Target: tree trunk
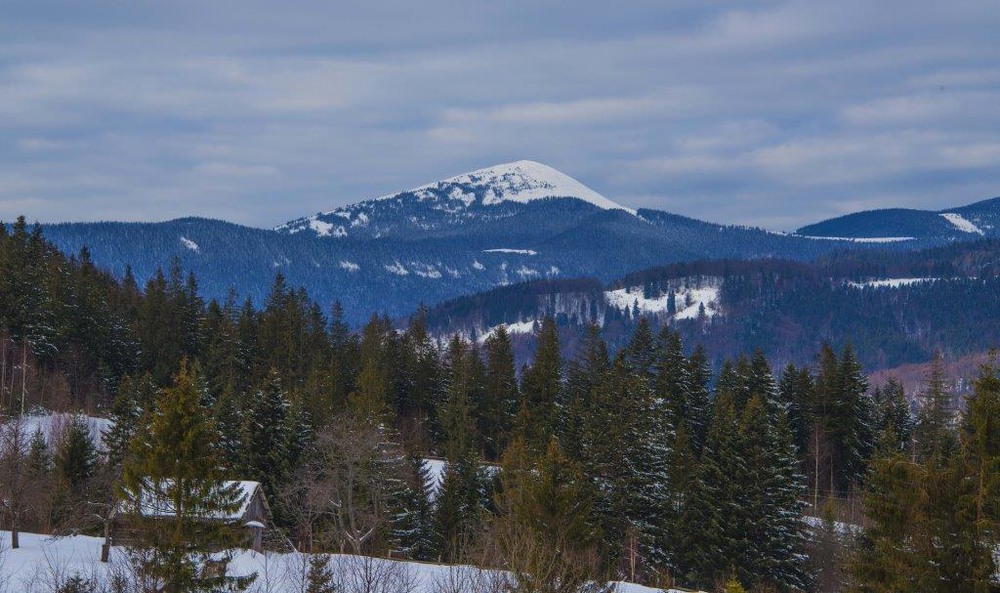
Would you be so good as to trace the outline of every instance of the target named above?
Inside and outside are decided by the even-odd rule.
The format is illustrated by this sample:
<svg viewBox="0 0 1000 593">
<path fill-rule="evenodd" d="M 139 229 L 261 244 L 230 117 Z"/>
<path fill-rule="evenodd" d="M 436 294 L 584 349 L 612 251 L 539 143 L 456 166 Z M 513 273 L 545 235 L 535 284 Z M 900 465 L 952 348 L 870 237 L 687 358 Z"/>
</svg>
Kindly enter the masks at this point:
<svg viewBox="0 0 1000 593">
<path fill-rule="evenodd" d="M 101 550 L 101 563 L 108 563 L 111 545 L 110 521 L 105 521 L 104 526 L 104 541 Z"/>
<path fill-rule="evenodd" d="M 11 549 L 19 549 L 19 532 L 18 527 L 16 521 L 12 523 L 11 530 Z"/>
</svg>

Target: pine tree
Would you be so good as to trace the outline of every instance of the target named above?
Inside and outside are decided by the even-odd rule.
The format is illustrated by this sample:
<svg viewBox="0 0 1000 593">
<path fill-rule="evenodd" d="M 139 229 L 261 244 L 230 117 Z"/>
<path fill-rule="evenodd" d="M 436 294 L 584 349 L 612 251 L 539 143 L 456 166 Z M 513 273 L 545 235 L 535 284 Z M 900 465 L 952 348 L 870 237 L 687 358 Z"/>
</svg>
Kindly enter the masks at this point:
<svg viewBox="0 0 1000 593">
<path fill-rule="evenodd" d="M 241 477 L 261 482 L 269 498 L 273 500 L 279 485 L 285 481 L 291 470 L 291 461 L 289 453 L 291 442 L 290 427 L 288 423 L 290 404 L 276 370 L 272 370 L 265 384 L 253 390 L 244 410 L 241 428 Z"/>
<path fill-rule="evenodd" d="M 518 409 L 520 398 L 514 359 L 513 347 L 506 329 L 501 324 L 487 339 L 484 346 L 486 360 L 485 379 L 483 396 L 484 408 L 481 417 L 481 430 L 485 440 L 487 457 L 496 460 L 507 445 Z"/>
<path fill-rule="evenodd" d="M 691 395 L 694 388 L 690 373 L 691 368 L 683 353 L 681 338 L 679 334 L 666 328 L 660 333 L 657 359 L 655 363 L 655 396 L 661 401 L 665 414 L 664 420 L 670 423 L 670 426 L 676 429 L 683 425 L 692 433 L 691 417 L 693 417 Z M 696 423 L 701 421 L 698 417 Z"/>
<path fill-rule="evenodd" d="M 696 473 L 687 497 L 687 503 L 678 520 L 675 547 L 679 552 L 675 560 L 677 578 L 686 586 L 710 586 L 728 570 L 731 559 L 737 557 L 739 541 L 743 537 L 738 504 L 739 485 L 736 479 L 743 473 L 740 464 L 740 433 L 736 407 L 731 394 L 727 392 L 719 395 L 713 405 L 712 420 Z"/>
<path fill-rule="evenodd" d="M 537 350 L 532 365 L 524 371 L 522 383 L 522 405 L 518 415 L 517 426 L 519 434 L 525 438 L 529 449 L 540 453 L 546 446 L 549 436 L 553 434 L 557 423 L 557 405 L 562 384 L 562 366 L 558 334 L 554 320 L 547 316 L 542 322 L 537 341 Z"/>
<path fill-rule="evenodd" d="M 881 436 L 889 430 L 896 441 L 889 445 L 902 452 L 909 452 L 914 424 L 902 385 L 895 377 L 889 377 L 883 385 L 875 390 L 873 398 L 876 407 L 874 431 Z"/>
<path fill-rule="evenodd" d="M 130 554 L 139 571 L 165 593 L 183 593 L 197 591 L 245 590 L 252 579 L 204 574 L 200 567 L 210 559 L 228 561 L 228 553 L 217 553 L 232 546 L 233 532 L 225 522 L 205 521 L 208 517 L 229 516 L 241 505 L 241 493 L 235 485 L 230 486 L 221 481 L 220 461 L 216 444 L 217 436 L 209 411 L 202 406 L 201 395 L 196 387 L 198 381 L 183 364 L 171 387 L 163 390 L 147 420 L 146 427 L 137 434 L 124 467 L 121 494 L 129 520 L 135 529 L 137 541 Z M 150 514 L 150 504 L 159 509 Z"/>
<path fill-rule="evenodd" d="M 393 519 L 393 538 L 397 543 L 399 551 L 407 558 L 425 561 L 433 560 L 436 556 L 436 544 L 434 530 L 434 515 L 429 486 L 430 479 L 429 468 L 423 460 L 414 455 L 408 455 L 405 461 L 406 479 L 395 505 L 396 509 Z"/>
<path fill-rule="evenodd" d="M 477 450 L 476 443 L 476 428 L 474 414 L 474 406 L 477 398 L 475 392 L 480 386 L 478 354 L 465 342 L 456 335 L 450 342 L 447 353 L 445 399 L 439 412 L 444 438 L 444 450 L 449 460 L 454 461 Z"/>
<path fill-rule="evenodd" d="M 806 540 L 801 514 L 800 500 L 804 490 L 803 478 L 797 471 L 797 461 L 790 431 L 783 411 L 773 412 L 765 397 L 758 393 L 752 397 L 743 413 L 740 430 L 744 472 L 742 476 L 740 510 L 746 530 L 737 562 L 738 573 L 744 582 L 760 584 L 783 590 L 806 590 L 808 583 L 805 567 L 804 545 Z"/>
<path fill-rule="evenodd" d="M 57 474 L 69 490 L 70 495 L 74 498 L 82 494 L 83 489 L 87 482 L 94 474 L 98 460 L 98 454 L 90 435 L 90 429 L 84 416 L 74 414 L 67 425 L 65 434 L 58 445 L 54 459 L 54 463 Z"/>
<path fill-rule="evenodd" d="M 979 556 L 986 549 L 985 559 L 978 564 L 975 578 L 981 583 L 989 580 L 997 568 L 990 560 L 989 550 L 996 550 L 1000 544 L 1000 376 L 995 368 L 984 366 L 975 382 L 973 395 L 969 398 L 962 433 L 964 472 L 972 489 L 959 501 L 962 516 L 967 518 L 979 545 Z"/>
<path fill-rule="evenodd" d="M 954 414 L 951 404 L 951 396 L 947 387 L 943 359 L 940 353 L 935 353 L 931 367 L 925 378 L 924 391 L 921 395 L 922 402 L 914 432 L 915 443 L 918 459 L 925 461 L 932 459 L 944 460 L 953 453 L 957 446 L 953 428 Z"/>
<path fill-rule="evenodd" d="M 460 560 L 466 546 L 479 526 L 484 510 L 487 506 L 486 479 L 480 468 L 478 459 L 469 453 L 447 464 L 438 496 L 435 502 L 435 527 L 436 543 L 435 547 L 443 561 L 448 562 Z"/>
<path fill-rule="evenodd" d="M 111 422 L 109 427 L 102 432 L 102 441 L 108 453 L 108 459 L 112 466 L 120 467 L 128 451 L 129 446 L 137 431 L 143 414 L 154 400 L 156 393 L 156 388 L 151 376 L 147 374 L 136 376 L 127 376 L 122 379 L 111 412 Z"/>
<path fill-rule="evenodd" d="M 707 433 L 710 420 L 710 398 L 709 385 L 711 381 L 711 372 L 706 351 L 703 346 L 697 345 L 688 360 L 689 364 L 689 377 L 691 390 L 688 397 L 688 425 L 690 429 L 691 448 L 696 455 L 700 452 Z"/>
<path fill-rule="evenodd" d="M 557 432 L 562 450 L 570 459 L 581 460 L 586 456 L 583 449 L 588 414 L 592 405 L 595 390 L 600 383 L 609 366 L 607 347 L 600 334 L 601 328 L 595 323 L 591 323 L 576 357 L 568 363 L 566 384 L 559 402 L 559 422 Z"/>
<path fill-rule="evenodd" d="M 552 593 L 577 593 L 597 576 L 596 550 L 599 539 L 592 516 L 593 492 L 579 465 L 567 459 L 560 450 L 557 440 L 552 438 L 544 455 L 534 464 L 523 441 L 515 440 L 503 457 L 502 488 L 497 504 L 500 514 L 492 523 L 492 534 L 498 545 L 503 564 L 511 569 L 518 591 L 544 591 Z"/>
<path fill-rule="evenodd" d="M 789 364 L 782 372 L 778 385 L 778 397 L 781 404 L 787 411 L 788 423 L 792 432 L 793 440 L 800 455 L 805 457 L 810 449 L 810 439 L 814 422 L 812 405 L 814 397 L 812 375 L 808 367 L 797 368 L 794 364 Z"/>
<path fill-rule="evenodd" d="M 329 566 L 329 556 L 321 554 L 314 554 L 309 557 L 309 563 L 305 593 L 337 593 L 337 589 L 335 585 L 333 573 Z"/>
</svg>

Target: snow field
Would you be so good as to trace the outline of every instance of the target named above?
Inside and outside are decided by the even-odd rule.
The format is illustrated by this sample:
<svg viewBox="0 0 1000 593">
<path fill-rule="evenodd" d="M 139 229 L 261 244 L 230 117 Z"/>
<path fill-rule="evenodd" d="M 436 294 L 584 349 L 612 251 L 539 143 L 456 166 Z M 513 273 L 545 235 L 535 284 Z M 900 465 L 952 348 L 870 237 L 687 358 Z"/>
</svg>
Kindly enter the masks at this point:
<svg viewBox="0 0 1000 593">
<path fill-rule="evenodd" d="M 103 538 L 84 536 L 55 537 L 28 533 L 20 533 L 21 548 L 10 549 L 10 531 L 0 531 L 0 591 L 39 593 L 53 591 L 74 575 L 105 584 L 114 574 L 128 573 L 122 549 L 113 548 L 110 563 L 99 562 Z M 479 584 L 497 577 L 500 573 L 464 565 L 445 565 L 334 554 L 329 556 L 329 565 L 336 580 L 344 584 L 346 593 L 476 593 Z M 235 552 L 230 565 L 229 575 L 242 576 L 257 573 L 257 578 L 249 590 L 253 593 L 301 593 L 305 591 L 309 555 L 298 553 L 263 553 L 241 550 Z M 616 587 L 617 593 L 657 593 L 661 590 L 623 582 Z"/>
</svg>

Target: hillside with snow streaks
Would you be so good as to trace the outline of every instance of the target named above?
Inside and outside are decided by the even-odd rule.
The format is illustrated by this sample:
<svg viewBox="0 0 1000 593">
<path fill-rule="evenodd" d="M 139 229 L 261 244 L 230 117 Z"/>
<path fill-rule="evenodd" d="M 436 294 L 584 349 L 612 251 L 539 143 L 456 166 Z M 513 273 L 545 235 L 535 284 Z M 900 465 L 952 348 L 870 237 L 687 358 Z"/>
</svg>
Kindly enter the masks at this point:
<svg viewBox="0 0 1000 593">
<path fill-rule="evenodd" d="M 464 224 L 516 215 L 517 209 L 504 211 L 497 206 L 528 203 L 546 199 L 565 198 L 577 200 L 602 210 L 619 210 L 635 215 L 636 211 L 616 203 L 569 176 L 551 167 L 534 161 L 522 160 L 481 169 L 422 186 L 364 201 L 286 223 L 274 230 L 291 234 L 307 231 L 318 237 L 337 238 L 355 237 L 378 238 L 445 229 L 455 224 Z"/>
<path fill-rule="evenodd" d="M 834 251 L 871 249 L 907 251 L 949 242 L 992 237 L 1000 221 L 1000 201 L 989 201 L 936 213 L 898 212 L 867 214 L 803 233 L 823 240 L 747 227 L 721 225 L 650 209 L 636 211 L 607 198 L 564 173 L 534 161 L 516 161 L 466 173 L 379 198 L 369 199 L 289 222 L 272 229 L 254 229 L 217 220 L 187 218 L 157 223 L 82 223 L 45 225 L 43 233 L 62 251 L 76 254 L 86 246 L 94 263 L 121 278 L 129 269 L 140 286 L 177 262 L 185 272 L 194 273 L 203 297 L 225 300 L 232 291 L 257 303 L 264 302 L 276 275 L 280 273 L 288 286 L 302 287 L 325 308 L 339 300 L 353 325 L 365 322 L 374 312 L 397 316 L 409 313 L 420 303 L 431 305 L 466 295 L 535 279 L 595 277 L 604 283 L 632 272 L 665 264 L 714 259 L 774 258 L 807 261 Z M 985 235 L 961 231 L 958 226 L 980 229 Z"/>
</svg>

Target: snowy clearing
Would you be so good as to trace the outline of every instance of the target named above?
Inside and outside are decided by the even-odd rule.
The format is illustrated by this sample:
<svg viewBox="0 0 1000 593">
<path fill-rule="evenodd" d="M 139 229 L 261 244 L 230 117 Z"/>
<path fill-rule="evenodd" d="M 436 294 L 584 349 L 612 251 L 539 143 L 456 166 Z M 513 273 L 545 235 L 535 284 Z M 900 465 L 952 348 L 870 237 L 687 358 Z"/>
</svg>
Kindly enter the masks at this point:
<svg viewBox="0 0 1000 593">
<path fill-rule="evenodd" d="M 943 213 L 939 215 L 944 218 L 957 229 L 963 232 L 975 234 L 984 235 L 984 231 L 968 220 L 956 213 Z"/>
<path fill-rule="evenodd" d="M 314 217 L 309 220 L 309 227 L 320 237 L 329 236 L 333 228 L 332 224 L 320 220 Z"/>
<path fill-rule="evenodd" d="M 526 249 L 499 248 L 494 249 L 487 249 L 482 251 L 485 253 L 494 253 L 517 254 L 533 256 L 538 254 L 535 250 Z"/>
<path fill-rule="evenodd" d="M 839 237 L 796 235 L 801 238 L 817 240 L 821 240 L 842 241 L 860 243 L 891 243 L 915 240 L 915 237 Z"/>
<path fill-rule="evenodd" d="M 67 413 L 50 413 L 46 412 L 38 414 L 33 412 L 23 417 L 22 431 L 30 439 L 35 432 L 40 431 L 45 437 L 50 446 L 54 446 L 68 426 L 74 415 Z M 104 418 L 88 416 L 82 416 L 88 427 L 91 439 L 99 449 L 103 449 L 102 438 L 102 432 L 111 428 L 112 424 L 111 420 Z"/>
<path fill-rule="evenodd" d="M 690 319 L 697 318 L 703 305 L 706 317 L 712 317 L 718 310 L 719 290 L 717 286 L 707 286 L 698 288 L 683 288 L 673 291 L 676 309 L 675 319 Z M 667 313 L 670 292 L 645 298 L 642 285 L 605 292 L 605 297 L 609 305 L 621 309 L 637 307 L 641 313 Z"/>
<path fill-rule="evenodd" d="M 181 244 L 188 249 L 197 253 L 200 253 L 200 249 L 199 245 L 195 242 L 181 235 L 180 240 Z"/>
<path fill-rule="evenodd" d="M 928 282 L 933 282 L 938 278 L 895 278 L 893 279 L 881 279 L 862 282 L 847 282 L 848 285 L 855 288 L 863 288 L 870 287 L 877 288 L 884 287 L 895 288 Z"/>
<path fill-rule="evenodd" d="M 478 342 L 482 344 L 490 337 L 495 334 L 500 327 L 504 327 L 508 334 L 512 335 L 519 334 L 525 335 L 534 333 L 536 320 L 527 320 L 506 324 L 502 324 L 492 327 L 487 331 L 482 333 L 479 337 Z"/>
</svg>

